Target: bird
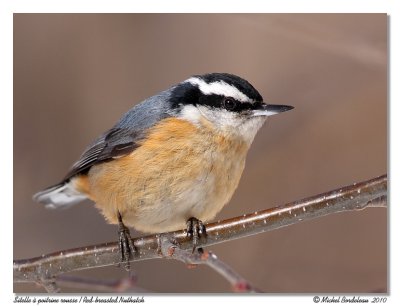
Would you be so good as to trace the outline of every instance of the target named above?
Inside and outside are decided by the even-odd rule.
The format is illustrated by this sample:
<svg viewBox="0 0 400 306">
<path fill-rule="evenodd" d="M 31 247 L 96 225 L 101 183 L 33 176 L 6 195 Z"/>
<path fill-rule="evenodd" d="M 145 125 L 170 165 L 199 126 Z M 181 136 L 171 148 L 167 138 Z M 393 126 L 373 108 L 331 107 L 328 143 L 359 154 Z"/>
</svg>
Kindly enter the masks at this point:
<svg viewBox="0 0 400 306">
<path fill-rule="evenodd" d="M 238 185 L 245 166 L 246 156 L 255 136 L 266 120 L 270 116 L 291 110 L 293 106 L 270 104 L 266 103 L 260 93 L 246 80 L 236 75 L 228 73 L 208 73 L 193 76 L 139 103 L 126 112 L 113 127 L 102 134 L 90 144 L 60 182 L 33 195 L 34 201 L 42 203 L 48 208 L 66 208 L 88 199 L 92 201 L 109 223 L 118 225 L 118 239 L 121 262 L 129 262 L 136 250 L 131 238 L 129 226 L 146 233 L 157 233 L 185 229 L 193 242 L 193 251 L 197 246 L 200 239 L 207 235 L 204 223 L 213 219 L 231 199 Z"/>
</svg>

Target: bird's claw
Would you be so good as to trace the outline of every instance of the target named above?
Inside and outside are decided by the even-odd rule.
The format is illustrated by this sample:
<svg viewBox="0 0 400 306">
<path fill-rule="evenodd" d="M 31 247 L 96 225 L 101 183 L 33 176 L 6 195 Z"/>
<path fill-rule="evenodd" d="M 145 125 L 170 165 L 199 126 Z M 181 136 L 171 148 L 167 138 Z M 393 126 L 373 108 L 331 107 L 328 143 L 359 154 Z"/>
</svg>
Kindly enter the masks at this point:
<svg viewBox="0 0 400 306">
<path fill-rule="evenodd" d="M 206 228 L 202 222 L 202 221 L 197 219 L 197 218 L 193 217 L 189 218 L 186 224 L 187 226 L 187 236 L 192 238 L 192 242 L 193 246 L 192 252 L 194 252 L 198 245 L 202 237 L 206 238 Z"/>
<path fill-rule="evenodd" d="M 118 211 L 118 221 L 119 227 L 118 231 L 119 241 L 119 250 L 121 257 L 121 263 L 126 270 L 130 272 L 130 261 L 133 257 L 133 256 L 137 251 L 133 243 L 131 238 L 129 229 L 126 227 L 122 221 L 122 217 L 120 213 Z"/>
</svg>

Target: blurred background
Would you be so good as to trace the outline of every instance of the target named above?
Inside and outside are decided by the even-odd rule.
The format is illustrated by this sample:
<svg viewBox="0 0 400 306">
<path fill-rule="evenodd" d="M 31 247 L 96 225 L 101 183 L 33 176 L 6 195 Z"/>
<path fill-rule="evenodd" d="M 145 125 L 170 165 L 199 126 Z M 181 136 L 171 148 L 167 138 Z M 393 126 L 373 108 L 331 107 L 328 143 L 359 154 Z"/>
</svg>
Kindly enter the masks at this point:
<svg viewBox="0 0 400 306">
<path fill-rule="evenodd" d="M 258 134 L 249 153 L 245 170 L 238 188 L 232 200 L 216 218 L 223 219 L 279 205 L 384 174 L 387 170 L 387 15 L 383 14 L 14 14 L 14 259 L 28 258 L 55 251 L 117 240 L 117 227 L 106 223 L 92 203 L 88 201 L 67 210 L 48 210 L 30 199 L 34 193 L 59 181 L 91 141 L 115 123 L 121 115 L 138 102 L 193 75 L 211 72 L 230 72 L 249 80 L 260 92 L 268 103 L 295 105 L 293 111 L 271 118 Z M 387 209 L 372 208 L 362 211 L 337 214 L 258 235 L 209 247 L 223 260 L 256 286 L 268 293 L 353 293 L 384 292 L 388 291 L 387 230 Z M 213 271 L 204 266 L 189 270 L 183 263 L 167 260 L 151 260 L 134 263 L 139 285 L 153 292 L 190 293 L 231 292 L 229 284 Z M 115 266 L 76 272 L 72 274 L 102 279 L 120 279 L 127 273 Z M 14 284 L 14 292 L 44 292 L 43 288 L 30 284 Z M 75 289 L 62 288 L 62 292 L 79 292 Z M 143 235 L 132 230 L 132 236 Z"/>
</svg>

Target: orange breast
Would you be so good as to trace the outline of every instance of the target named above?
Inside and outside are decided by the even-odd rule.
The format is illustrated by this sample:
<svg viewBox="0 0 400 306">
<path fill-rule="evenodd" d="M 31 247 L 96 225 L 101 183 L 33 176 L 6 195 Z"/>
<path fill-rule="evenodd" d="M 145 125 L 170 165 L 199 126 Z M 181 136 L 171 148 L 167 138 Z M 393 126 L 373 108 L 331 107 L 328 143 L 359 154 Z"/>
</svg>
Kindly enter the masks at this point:
<svg viewBox="0 0 400 306">
<path fill-rule="evenodd" d="M 193 217 L 206 221 L 214 217 L 230 199 L 239 182 L 244 166 L 248 145 L 238 139 L 227 137 L 217 132 L 209 126 L 198 127 L 187 121 L 175 118 L 168 118 L 151 128 L 147 138 L 142 141 L 137 149 L 127 156 L 93 166 L 89 173 L 87 186 L 82 183 L 83 187 L 88 189 L 92 198 L 109 222 L 117 223 L 117 209 L 121 212 L 125 224 L 146 232 L 159 232 L 179 229 L 184 227 L 187 219 Z"/>
</svg>

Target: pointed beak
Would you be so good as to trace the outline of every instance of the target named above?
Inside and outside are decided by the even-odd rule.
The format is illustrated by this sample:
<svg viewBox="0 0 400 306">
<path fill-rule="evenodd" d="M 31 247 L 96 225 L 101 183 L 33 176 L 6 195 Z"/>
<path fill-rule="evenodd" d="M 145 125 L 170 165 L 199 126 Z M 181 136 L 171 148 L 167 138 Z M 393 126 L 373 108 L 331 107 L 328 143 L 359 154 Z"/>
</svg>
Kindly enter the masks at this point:
<svg viewBox="0 0 400 306">
<path fill-rule="evenodd" d="M 294 108 L 293 106 L 283 105 L 279 105 L 267 104 L 263 103 L 259 108 L 253 111 L 253 116 L 270 116 L 284 112 L 288 111 Z"/>
</svg>

